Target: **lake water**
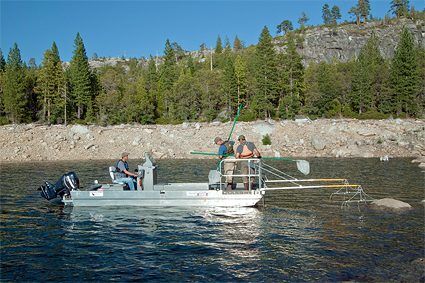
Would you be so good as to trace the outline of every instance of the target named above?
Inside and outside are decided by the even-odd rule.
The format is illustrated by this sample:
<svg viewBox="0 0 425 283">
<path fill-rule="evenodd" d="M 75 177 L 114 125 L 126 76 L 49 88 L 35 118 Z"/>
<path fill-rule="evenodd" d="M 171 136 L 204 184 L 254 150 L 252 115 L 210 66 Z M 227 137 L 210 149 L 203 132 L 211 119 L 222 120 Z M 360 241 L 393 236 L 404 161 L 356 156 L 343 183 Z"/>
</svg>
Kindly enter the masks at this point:
<svg viewBox="0 0 425 283">
<path fill-rule="evenodd" d="M 329 201 L 330 190 L 290 191 L 275 191 L 267 194 L 265 208 L 216 209 L 188 208 L 74 208 L 51 204 L 40 197 L 36 189 L 45 180 L 55 181 L 66 171 L 75 170 L 79 176 L 83 186 L 88 186 L 94 179 L 109 182 L 107 169 L 114 161 L 44 162 L 0 165 L 1 214 L 0 241 L 0 281 L 132 281 L 139 280 L 160 282 L 191 281 L 250 281 L 254 282 L 311 281 L 424 281 L 424 265 L 417 263 L 418 258 L 424 258 L 425 242 L 424 206 L 419 202 L 424 199 L 424 173 L 408 159 L 391 159 L 387 164 L 374 159 L 309 159 L 311 166 L 311 177 L 342 177 L 363 185 L 366 192 L 374 198 L 390 197 L 410 203 L 414 209 L 403 213 L 378 212 L 364 206 L 341 209 L 340 202 Z M 160 160 L 159 182 L 206 182 L 209 169 L 215 166 L 214 160 Z M 294 163 L 271 163 L 297 177 Z M 130 167 L 135 169 L 137 162 L 130 159 Z"/>
</svg>

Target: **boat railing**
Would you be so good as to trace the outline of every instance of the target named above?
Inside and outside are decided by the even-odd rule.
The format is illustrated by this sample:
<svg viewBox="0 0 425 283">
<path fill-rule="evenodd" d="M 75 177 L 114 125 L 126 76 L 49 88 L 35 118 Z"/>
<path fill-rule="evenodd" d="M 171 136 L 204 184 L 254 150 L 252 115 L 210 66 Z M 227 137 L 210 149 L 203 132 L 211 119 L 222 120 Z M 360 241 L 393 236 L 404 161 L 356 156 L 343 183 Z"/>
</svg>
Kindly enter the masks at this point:
<svg viewBox="0 0 425 283">
<path fill-rule="evenodd" d="M 251 191 L 254 187 L 254 183 L 258 184 L 258 190 L 263 188 L 262 176 L 262 172 L 261 159 L 256 158 L 242 159 L 231 158 L 222 159 L 219 163 L 218 168 L 221 177 L 220 180 L 220 185 L 222 187 L 225 182 L 226 177 L 238 178 L 242 178 L 247 177 L 248 179 L 248 190 Z M 233 170 L 228 170 L 232 173 L 224 172 L 224 163 L 234 163 L 234 167 Z M 247 174 L 243 174 L 240 167 L 245 163 L 249 169 Z M 239 170 L 236 169 L 239 167 Z"/>
</svg>

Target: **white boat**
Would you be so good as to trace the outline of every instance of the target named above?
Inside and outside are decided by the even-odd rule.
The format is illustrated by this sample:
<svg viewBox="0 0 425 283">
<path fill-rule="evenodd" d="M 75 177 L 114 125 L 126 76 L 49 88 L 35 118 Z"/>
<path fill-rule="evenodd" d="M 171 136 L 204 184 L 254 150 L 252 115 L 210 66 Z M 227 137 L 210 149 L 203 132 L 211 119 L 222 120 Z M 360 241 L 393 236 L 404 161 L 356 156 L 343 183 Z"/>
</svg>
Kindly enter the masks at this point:
<svg viewBox="0 0 425 283">
<path fill-rule="evenodd" d="M 149 155 L 145 154 L 145 162 L 138 166 L 139 177 L 142 181 L 140 186 L 138 181 L 137 190 L 129 191 L 127 185 L 115 181 L 114 172 L 115 167 L 110 167 L 109 171 L 112 181 L 108 184 L 95 184 L 87 190 L 80 190 L 79 181 L 75 173 L 70 172 L 62 176 L 55 185 L 48 183 L 40 187 L 42 196 L 49 200 L 60 198 L 63 204 L 68 205 L 85 207 L 90 206 L 116 206 L 173 207 L 250 207 L 259 205 L 264 198 L 268 190 L 289 190 L 330 188 L 339 189 L 332 195 L 342 195 L 349 198 L 344 203 L 367 201 L 367 196 L 359 185 L 350 185 L 346 179 L 297 179 L 265 163 L 260 159 L 225 159 L 220 162 L 217 170 L 210 170 L 207 183 L 169 183 L 161 184 L 157 182 L 157 166 Z M 235 162 L 239 164 L 245 161 L 252 170 L 246 175 L 242 174 L 237 170 L 230 175 L 223 174 L 222 170 L 224 162 Z M 243 183 L 235 183 L 233 189 L 226 189 L 225 177 L 232 176 L 234 180 L 243 177 L 249 177 L 249 188 L 245 191 Z M 328 182 L 336 182 L 339 184 L 322 184 Z M 302 185 L 307 182 L 313 185 Z"/>
</svg>

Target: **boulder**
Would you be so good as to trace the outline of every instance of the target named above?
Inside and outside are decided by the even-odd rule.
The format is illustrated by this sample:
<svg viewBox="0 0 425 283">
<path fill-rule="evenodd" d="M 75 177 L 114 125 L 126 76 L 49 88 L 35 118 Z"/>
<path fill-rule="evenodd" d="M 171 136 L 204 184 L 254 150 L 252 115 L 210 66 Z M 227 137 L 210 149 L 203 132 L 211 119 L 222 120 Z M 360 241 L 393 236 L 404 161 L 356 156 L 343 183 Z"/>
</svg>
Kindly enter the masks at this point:
<svg viewBox="0 0 425 283">
<path fill-rule="evenodd" d="M 397 200 L 389 198 L 382 198 L 384 199 L 375 200 L 371 202 L 371 204 L 373 208 L 382 209 L 387 209 L 397 211 L 404 210 L 408 210 L 412 208 L 410 204 Z"/>
<path fill-rule="evenodd" d="M 73 127 L 72 125 L 71 132 L 72 132 L 76 134 L 88 134 L 90 132 L 88 128 L 86 126 L 80 125 L 74 125 Z"/>
<path fill-rule="evenodd" d="M 261 122 L 254 125 L 253 126 L 253 131 L 260 134 L 261 136 L 270 135 L 274 132 L 275 126 L 270 124 L 271 123 L 265 122 Z"/>
<path fill-rule="evenodd" d="M 140 145 L 141 139 L 141 137 L 135 137 L 132 143 L 133 146 L 137 146 Z"/>
<path fill-rule="evenodd" d="M 321 137 L 317 136 L 313 136 L 311 140 L 311 143 L 314 149 L 318 150 L 322 150 L 326 147 L 326 143 L 325 142 Z"/>
<path fill-rule="evenodd" d="M 417 158 L 412 160 L 411 162 L 414 163 L 425 163 L 425 157 L 423 156 L 421 156 Z"/>
</svg>

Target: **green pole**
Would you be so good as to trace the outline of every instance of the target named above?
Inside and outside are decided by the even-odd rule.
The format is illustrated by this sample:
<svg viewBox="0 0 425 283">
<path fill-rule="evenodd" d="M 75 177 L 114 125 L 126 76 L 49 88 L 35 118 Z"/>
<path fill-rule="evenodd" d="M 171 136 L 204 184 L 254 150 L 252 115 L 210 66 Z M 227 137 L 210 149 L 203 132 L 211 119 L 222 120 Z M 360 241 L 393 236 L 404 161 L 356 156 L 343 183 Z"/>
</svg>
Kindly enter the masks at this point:
<svg viewBox="0 0 425 283">
<path fill-rule="evenodd" d="M 231 136 L 233 132 L 237 121 L 240 114 L 240 112 L 243 106 L 243 104 L 241 104 L 238 106 L 238 110 L 233 123 L 230 133 L 227 140 L 231 141 L 230 140 Z"/>
</svg>

